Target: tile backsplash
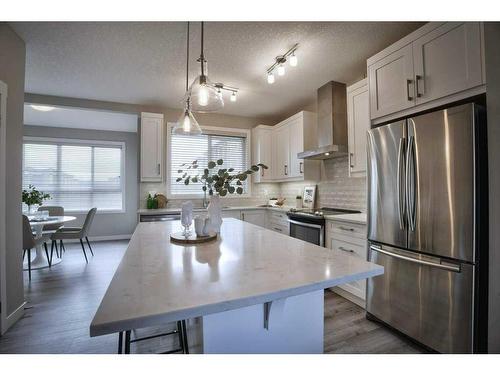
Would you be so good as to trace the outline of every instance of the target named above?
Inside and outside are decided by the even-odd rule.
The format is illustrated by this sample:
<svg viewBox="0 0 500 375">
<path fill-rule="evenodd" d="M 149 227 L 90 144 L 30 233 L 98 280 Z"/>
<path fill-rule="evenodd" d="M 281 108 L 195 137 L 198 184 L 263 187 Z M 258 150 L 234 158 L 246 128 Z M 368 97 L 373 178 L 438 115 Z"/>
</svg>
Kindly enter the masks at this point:
<svg viewBox="0 0 500 375">
<path fill-rule="evenodd" d="M 304 186 L 317 184 L 316 207 L 331 207 L 356 210 L 366 212 L 366 177 L 349 177 L 348 170 L 348 157 L 342 158 L 330 159 L 324 161 L 321 173 L 321 182 L 311 181 L 297 182 L 253 184 L 250 197 L 239 197 L 235 196 L 224 200 L 224 205 L 231 206 L 249 206 L 258 205 L 266 203 L 269 198 L 276 197 L 282 197 L 286 198 L 285 205 L 295 206 L 296 198 L 297 195 L 302 195 Z M 146 208 L 146 198 L 149 191 L 166 194 L 166 187 L 165 183 L 140 183 L 140 208 Z M 178 208 L 185 199 L 171 199 L 167 196 L 169 200 L 167 207 L 172 208 Z M 192 201 L 196 205 L 201 205 L 202 199 Z"/>
<path fill-rule="evenodd" d="M 291 182 L 281 183 L 281 195 L 286 198 L 286 202 L 292 205 L 295 204 L 295 199 L 297 195 L 302 195 L 304 186 L 308 186 L 317 184 L 316 203 L 316 207 L 331 207 L 356 210 L 366 212 L 366 177 L 349 177 L 348 168 L 348 157 L 343 158 L 329 159 L 324 161 L 321 173 L 322 177 L 320 182 L 313 181 L 299 182 Z"/>
</svg>

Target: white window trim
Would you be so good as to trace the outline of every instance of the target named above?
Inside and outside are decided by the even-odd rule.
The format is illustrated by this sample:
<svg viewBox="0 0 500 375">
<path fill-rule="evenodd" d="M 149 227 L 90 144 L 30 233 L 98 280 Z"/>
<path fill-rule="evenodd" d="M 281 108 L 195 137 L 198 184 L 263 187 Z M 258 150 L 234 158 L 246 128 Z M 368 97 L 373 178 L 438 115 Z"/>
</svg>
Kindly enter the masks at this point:
<svg viewBox="0 0 500 375">
<path fill-rule="evenodd" d="M 39 137 L 27 136 L 23 136 L 23 144 L 28 142 L 51 144 L 79 145 L 96 146 L 116 146 L 121 148 L 121 176 L 122 204 L 122 210 L 109 210 L 97 209 L 96 214 L 105 214 L 126 213 L 126 169 L 125 165 L 126 153 L 126 143 L 122 141 L 93 140 L 89 140 L 68 138 Z M 88 210 L 65 210 L 65 213 L 80 214 L 87 214 Z M 22 170 L 24 174 L 24 156 L 22 157 Z"/>
<path fill-rule="evenodd" d="M 200 190 L 200 193 L 194 194 L 171 194 L 170 184 L 171 178 L 171 150 L 170 146 L 171 142 L 171 131 L 175 123 L 167 122 L 167 151 L 166 174 L 167 172 L 166 181 L 166 190 L 168 199 L 200 199 L 204 197 L 204 193 Z M 247 168 L 251 167 L 251 130 L 247 129 L 222 127 L 206 126 L 200 126 L 202 130 L 225 133 L 245 134 L 246 140 L 246 154 Z M 224 199 L 247 198 L 251 198 L 252 180 L 253 179 L 249 178 L 246 193 L 240 195 L 236 194 L 228 194 L 224 197 L 220 197 Z M 209 198 L 208 192 L 206 197 Z"/>
</svg>

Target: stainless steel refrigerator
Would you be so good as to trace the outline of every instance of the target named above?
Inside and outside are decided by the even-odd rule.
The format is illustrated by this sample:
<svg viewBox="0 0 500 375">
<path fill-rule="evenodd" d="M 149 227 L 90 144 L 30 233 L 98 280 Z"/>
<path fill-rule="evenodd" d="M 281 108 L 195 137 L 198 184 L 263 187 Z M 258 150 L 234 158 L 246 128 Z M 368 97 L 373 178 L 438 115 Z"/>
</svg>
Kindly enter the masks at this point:
<svg viewBox="0 0 500 375">
<path fill-rule="evenodd" d="M 401 120 L 372 129 L 368 133 L 368 226 L 369 260 L 385 267 L 385 275 L 367 280 L 367 316 L 385 323 L 429 348 L 439 352 L 450 353 L 482 352 L 486 341 L 487 247 L 487 171 L 485 113 L 479 105 L 469 103 Z"/>
</svg>

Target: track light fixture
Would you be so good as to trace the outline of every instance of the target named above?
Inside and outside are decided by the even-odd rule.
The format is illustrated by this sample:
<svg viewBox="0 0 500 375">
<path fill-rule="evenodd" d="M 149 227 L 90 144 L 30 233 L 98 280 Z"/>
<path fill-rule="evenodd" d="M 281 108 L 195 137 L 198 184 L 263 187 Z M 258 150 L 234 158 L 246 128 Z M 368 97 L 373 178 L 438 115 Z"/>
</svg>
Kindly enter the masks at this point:
<svg viewBox="0 0 500 375">
<path fill-rule="evenodd" d="M 298 64 L 298 59 L 296 53 L 295 53 L 299 46 L 300 45 L 296 44 L 283 55 L 277 56 L 273 65 L 267 69 L 267 80 L 268 84 L 273 84 L 275 81 L 274 69 L 277 71 L 278 76 L 285 76 L 285 64 L 288 59 L 291 67 L 296 67 Z"/>
</svg>

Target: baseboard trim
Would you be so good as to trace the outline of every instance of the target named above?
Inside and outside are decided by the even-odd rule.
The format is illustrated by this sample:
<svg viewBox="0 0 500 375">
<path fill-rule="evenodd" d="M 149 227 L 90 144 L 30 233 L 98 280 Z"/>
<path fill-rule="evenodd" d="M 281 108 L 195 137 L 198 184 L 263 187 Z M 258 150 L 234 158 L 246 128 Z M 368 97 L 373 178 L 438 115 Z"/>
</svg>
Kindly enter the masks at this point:
<svg viewBox="0 0 500 375">
<path fill-rule="evenodd" d="M 344 298 L 350 301 L 363 308 L 364 309 L 366 308 L 366 304 L 365 300 L 357 296 L 338 287 L 332 287 L 334 288 L 330 288 L 330 290 Z"/>
<path fill-rule="evenodd" d="M 117 235 L 103 236 L 99 236 L 89 237 L 89 241 L 98 242 L 104 241 L 125 240 L 132 238 L 132 234 L 125 234 L 123 235 Z M 64 242 L 69 243 L 77 243 L 80 241 L 78 240 L 72 239 L 70 240 L 64 240 Z"/>
<path fill-rule="evenodd" d="M 5 327 L 2 326 L 2 330 L 1 335 L 5 334 L 9 328 L 15 324 L 24 314 L 24 309 L 26 304 L 25 300 L 17 309 L 6 317 L 5 322 Z"/>
</svg>

